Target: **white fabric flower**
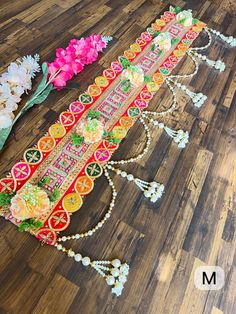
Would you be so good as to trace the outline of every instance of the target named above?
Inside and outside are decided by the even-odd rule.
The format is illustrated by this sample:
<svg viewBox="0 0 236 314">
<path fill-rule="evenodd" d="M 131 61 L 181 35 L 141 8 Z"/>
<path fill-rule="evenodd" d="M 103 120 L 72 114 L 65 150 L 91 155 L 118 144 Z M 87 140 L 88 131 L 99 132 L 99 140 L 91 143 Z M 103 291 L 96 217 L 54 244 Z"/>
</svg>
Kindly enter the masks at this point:
<svg viewBox="0 0 236 314">
<path fill-rule="evenodd" d="M 171 36 L 169 32 L 165 32 L 160 34 L 156 37 L 155 37 L 153 41 L 155 45 L 159 47 L 160 50 L 164 50 L 166 51 L 170 50 L 171 46 Z"/>
<path fill-rule="evenodd" d="M 16 103 L 17 103 L 22 99 L 17 95 L 12 94 L 12 92 L 9 84 L 8 83 L 4 83 L 0 85 L 0 103 L 4 104 L 6 106 L 12 106 L 14 107 Z"/>
<path fill-rule="evenodd" d="M 31 80 L 35 75 L 35 73 L 40 71 L 40 67 L 38 63 L 39 59 L 38 55 L 33 56 L 26 56 L 21 59 L 11 63 L 8 67 L 7 71 L 0 76 L 0 102 L 1 122 L 0 129 L 11 125 L 14 116 L 11 112 L 17 110 L 18 104 L 21 100 L 21 95 L 26 92 L 32 88 L 32 84 Z"/>
<path fill-rule="evenodd" d="M 193 23 L 192 11 L 190 10 L 185 10 L 181 12 L 176 15 L 176 19 L 178 22 L 179 23 L 186 27 L 188 27 L 192 25 Z"/>
<path fill-rule="evenodd" d="M 7 128 L 11 126 L 14 118 L 14 115 L 11 113 L 3 109 L 4 110 L 0 110 L 0 129 L 2 129 Z"/>
<path fill-rule="evenodd" d="M 30 55 L 26 55 L 28 56 L 24 56 L 21 61 L 21 66 L 22 66 L 27 70 L 31 77 L 34 77 L 36 72 L 40 72 L 40 67 L 37 61 L 39 61 L 39 57 L 40 56 L 36 55 L 33 57 Z"/>
</svg>

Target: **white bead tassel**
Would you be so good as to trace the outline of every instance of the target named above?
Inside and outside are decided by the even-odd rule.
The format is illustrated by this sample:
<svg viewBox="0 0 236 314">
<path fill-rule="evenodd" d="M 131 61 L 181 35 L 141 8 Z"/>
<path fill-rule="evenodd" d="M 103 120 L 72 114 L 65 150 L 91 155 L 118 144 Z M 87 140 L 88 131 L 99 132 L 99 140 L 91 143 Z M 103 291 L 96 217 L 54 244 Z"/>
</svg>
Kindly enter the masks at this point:
<svg viewBox="0 0 236 314">
<path fill-rule="evenodd" d="M 232 36 L 226 36 L 221 33 L 218 31 L 211 28 L 206 27 L 206 31 L 207 30 L 212 33 L 219 37 L 221 39 L 232 47 L 235 47 L 236 45 L 236 38 L 235 38 Z"/>
<path fill-rule="evenodd" d="M 151 202 L 155 202 L 160 198 L 161 198 L 164 191 L 164 185 L 156 182 L 154 181 L 150 183 L 135 177 L 131 174 L 126 173 L 126 172 L 121 170 L 117 168 L 112 167 L 111 165 L 106 165 L 107 169 L 111 170 L 115 172 L 122 177 L 127 179 L 128 181 L 132 181 L 144 192 L 144 196 L 148 198 L 150 198 Z"/>
<path fill-rule="evenodd" d="M 187 130 L 186 132 L 181 129 L 176 131 L 171 129 L 163 124 L 163 123 L 157 121 L 153 119 L 149 119 L 149 121 L 160 128 L 165 130 L 168 135 L 173 138 L 174 141 L 178 144 L 178 148 L 185 148 L 187 143 L 189 142 L 189 134 Z"/>
<path fill-rule="evenodd" d="M 178 144 L 178 148 L 185 148 L 187 143 L 189 142 L 189 135 L 188 131 L 185 132 L 181 129 L 177 131 L 171 129 L 165 126 L 163 127 L 166 132 L 169 136 L 173 138 L 174 141 Z"/>
<path fill-rule="evenodd" d="M 206 56 L 193 51 L 193 53 L 190 48 L 190 53 L 192 52 L 194 55 L 203 61 L 204 61 L 208 64 L 213 67 L 220 72 L 223 72 L 225 69 L 225 63 L 223 61 L 219 60 L 215 61 L 208 58 Z"/>
<path fill-rule="evenodd" d="M 164 185 L 156 182 L 154 181 L 150 183 L 140 179 L 136 178 L 134 181 L 139 188 L 144 192 L 144 196 L 151 199 L 149 200 L 154 203 L 159 199 L 161 198 L 164 192 Z"/>
<path fill-rule="evenodd" d="M 171 80 L 172 83 L 174 83 L 174 85 L 183 91 L 191 98 L 193 102 L 195 107 L 200 108 L 204 103 L 207 99 L 207 96 L 202 93 L 196 93 L 189 90 L 186 85 L 183 84 L 175 80 Z"/>
<path fill-rule="evenodd" d="M 127 263 L 121 264 L 121 261 L 118 259 L 116 259 L 112 261 L 95 261 L 91 263 L 91 267 L 93 267 L 101 276 L 105 278 L 107 283 L 109 286 L 113 286 L 112 289 L 112 293 L 116 294 L 116 296 L 120 296 L 124 287 L 124 283 L 127 281 L 127 277 L 129 272 L 129 266 Z"/>
<path fill-rule="evenodd" d="M 71 249 L 68 250 L 62 246 L 63 245 L 57 243 L 55 246 L 58 250 L 67 253 L 68 257 L 73 257 L 76 262 L 81 262 L 83 266 L 87 267 L 89 266 L 96 270 L 103 278 L 105 278 L 108 285 L 113 286 L 112 289 L 112 293 L 117 294 L 115 295 L 120 296 L 124 287 L 124 283 L 127 281 L 127 277 L 129 272 L 129 265 L 125 263 L 121 265 L 121 261 L 119 259 L 115 259 L 111 261 L 91 261 L 89 257 L 82 257 L 81 253 L 76 253 Z"/>
</svg>

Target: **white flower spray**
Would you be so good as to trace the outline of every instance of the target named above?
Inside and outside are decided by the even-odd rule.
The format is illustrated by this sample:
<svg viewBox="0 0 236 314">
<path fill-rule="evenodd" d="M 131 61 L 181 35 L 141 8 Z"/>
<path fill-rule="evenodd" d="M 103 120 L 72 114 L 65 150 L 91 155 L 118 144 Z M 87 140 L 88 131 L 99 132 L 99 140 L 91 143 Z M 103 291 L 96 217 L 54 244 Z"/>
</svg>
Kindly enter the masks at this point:
<svg viewBox="0 0 236 314">
<path fill-rule="evenodd" d="M 14 117 L 13 111 L 17 110 L 18 104 L 21 100 L 21 96 L 26 92 L 32 89 L 32 78 L 34 78 L 37 72 L 40 72 L 39 59 L 39 55 L 35 54 L 33 58 L 31 55 L 24 56 L 23 58 L 17 60 L 9 65 L 7 71 L 0 76 L 0 130 L 10 127 L 13 123 Z"/>
</svg>

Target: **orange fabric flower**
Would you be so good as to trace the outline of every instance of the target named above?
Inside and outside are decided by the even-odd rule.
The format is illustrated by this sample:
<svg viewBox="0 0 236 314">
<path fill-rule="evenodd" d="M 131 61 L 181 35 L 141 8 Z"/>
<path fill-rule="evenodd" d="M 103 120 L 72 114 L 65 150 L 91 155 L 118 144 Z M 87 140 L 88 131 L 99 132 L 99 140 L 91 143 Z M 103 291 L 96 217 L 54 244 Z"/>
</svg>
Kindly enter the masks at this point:
<svg viewBox="0 0 236 314">
<path fill-rule="evenodd" d="M 104 126 L 102 122 L 97 119 L 92 119 L 88 118 L 88 119 L 81 120 L 77 127 L 77 132 L 78 134 L 83 136 L 84 137 L 84 141 L 86 144 L 90 144 L 95 143 L 101 140 L 103 136 L 104 130 Z"/>
<path fill-rule="evenodd" d="M 140 65 L 130 65 L 127 69 L 123 70 L 122 75 L 122 80 L 129 80 L 131 84 L 135 87 L 138 87 L 142 85 L 144 81 L 144 73 Z"/>
<path fill-rule="evenodd" d="M 155 37 L 153 41 L 155 45 L 157 45 L 160 50 L 164 50 L 167 51 L 171 49 L 171 36 L 169 32 L 165 32 L 160 34 L 156 37 Z"/>
<path fill-rule="evenodd" d="M 11 203 L 10 210 L 13 217 L 19 220 L 23 220 L 31 218 L 39 218 L 43 215 L 48 211 L 50 205 L 50 201 L 48 197 L 47 193 L 37 186 L 35 186 L 30 183 L 26 183 L 24 187 L 12 198 Z"/>
<path fill-rule="evenodd" d="M 181 24 L 186 27 L 188 27 L 192 26 L 193 22 L 192 14 L 191 10 L 185 10 L 181 12 L 176 15 L 176 20 Z"/>
</svg>

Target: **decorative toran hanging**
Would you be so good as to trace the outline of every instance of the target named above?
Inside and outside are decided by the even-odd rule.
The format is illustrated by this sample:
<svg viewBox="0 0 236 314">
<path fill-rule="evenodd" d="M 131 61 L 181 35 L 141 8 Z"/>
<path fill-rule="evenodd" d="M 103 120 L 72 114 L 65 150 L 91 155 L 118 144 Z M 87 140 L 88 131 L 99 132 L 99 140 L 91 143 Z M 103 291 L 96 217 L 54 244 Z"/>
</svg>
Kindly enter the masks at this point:
<svg viewBox="0 0 236 314">
<path fill-rule="evenodd" d="M 232 37 L 227 37 L 208 27 L 204 23 L 192 18 L 191 11 L 181 11 L 177 8 L 171 8 L 166 12 L 149 27 L 117 60 L 112 62 L 109 68 L 104 71 L 87 90 L 80 95 L 78 100 L 70 104 L 68 110 L 61 113 L 59 118 L 39 140 L 36 145 L 26 150 L 22 159 L 13 166 L 9 175 L 0 180 L 0 194 L 1 214 L 8 220 L 17 225 L 20 231 L 28 231 L 44 243 L 56 248 L 84 266 L 93 268 L 101 275 L 112 288 L 113 293 L 120 296 L 129 271 L 129 266 L 118 259 L 110 261 L 94 261 L 70 248 L 63 246 L 70 241 L 80 241 L 84 238 L 93 236 L 106 222 L 110 217 L 114 208 L 117 194 L 114 184 L 110 176 L 111 171 L 115 173 L 136 185 L 143 191 L 144 196 L 155 202 L 161 197 L 164 191 L 164 184 L 157 182 L 147 182 L 121 169 L 123 165 L 135 162 L 143 158 L 149 149 L 151 138 L 149 123 L 165 130 L 180 149 L 184 148 L 188 142 L 189 136 L 188 132 L 183 130 L 172 130 L 160 121 L 162 117 L 172 113 L 178 106 L 175 90 L 180 89 L 191 98 L 195 107 L 200 108 L 208 98 L 204 94 L 191 91 L 187 86 L 179 82 L 178 79 L 190 78 L 197 74 L 200 60 L 220 72 L 225 70 L 225 64 L 220 60 L 214 61 L 199 53 L 210 46 L 212 42 L 212 33 L 231 46 L 236 46 L 236 40 Z M 83 233 L 79 232 L 69 236 L 61 236 L 57 234 L 67 228 L 73 213 L 80 209 L 87 195 L 93 190 L 95 179 L 104 174 L 112 191 L 112 195 L 108 209 L 103 218 L 90 229 Z M 112 155 L 135 122 L 142 125 L 146 134 L 146 145 L 141 153 L 129 159 L 117 160 L 111 160 Z M 164 83 L 173 95 L 169 108 L 161 111 L 148 111 L 148 104 Z M 174 75 L 170 73 L 186 54 L 195 65 L 194 73 Z M 208 36 L 208 43 L 202 47 L 190 48 L 192 44 L 203 30 Z"/>
</svg>

